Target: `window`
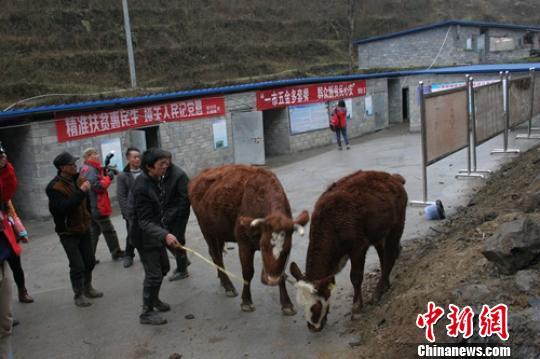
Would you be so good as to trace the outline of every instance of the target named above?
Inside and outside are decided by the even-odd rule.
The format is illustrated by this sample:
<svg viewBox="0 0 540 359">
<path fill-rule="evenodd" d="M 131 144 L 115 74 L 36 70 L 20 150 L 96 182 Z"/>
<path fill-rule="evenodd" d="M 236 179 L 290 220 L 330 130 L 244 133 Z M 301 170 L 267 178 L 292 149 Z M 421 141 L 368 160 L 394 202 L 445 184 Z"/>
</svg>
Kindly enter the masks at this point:
<svg viewBox="0 0 540 359">
<path fill-rule="evenodd" d="M 465 47 L 466 50 L 473 50 L 473 36 L 471 35 L 469 35 L 466 40 Z"/>
<path fill-rule="evenodd" d="M 533 34 L 532 32 L 528 32 L 524 35 L 523 39 L 523 43 L 527 45 L 532 45 L 533 43 Z"/>
<path fill-rule="evenodd" d="M 505 51 L 510 51 L 515 49 L 515 43 L 513 38 L 507 37 L 490 37 L 490 44 L 489 42 L 490 48 L 488 49 L 492 52 Z"/>
</svg>

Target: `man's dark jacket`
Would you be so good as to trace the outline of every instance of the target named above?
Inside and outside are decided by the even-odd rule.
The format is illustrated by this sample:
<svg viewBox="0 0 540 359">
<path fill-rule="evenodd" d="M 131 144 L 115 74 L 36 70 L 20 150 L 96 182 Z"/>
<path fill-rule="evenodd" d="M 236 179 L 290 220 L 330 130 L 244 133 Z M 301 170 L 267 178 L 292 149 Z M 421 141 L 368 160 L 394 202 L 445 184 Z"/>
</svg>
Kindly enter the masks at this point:
<svg viewBox="0 0 540 359">
<path fill-rule="evenodd" d="M 53 217 L 55 224 L 55 231 L 61 235 L 73 235 L 84 234 L 90 230 L 91 220 L 91 216 L 87 198 L 88 194 L 80 190 L 79 186 L 87 179 L 77 174 L 71 179 L 67 179 L 58 175 L 49 183 L 46 189 L 46 193 L 49 199 L 49 209 Z"/>
<path fill-rule="evenodd" d="M 151 178 L 145 172 L 137 177 L 130 193 L 130 199 L 133 204 L 133 213 L 129 215 L 134 219 L 130 229 L 130 236 L 133 246 L 140 250 L 146 250 L 159 249 L 165 246 L 165 237 L 170 232 L 165 229 L 162 221 L 163 215 L 163 211 L 161 195 L 161 190 L 159 186 L 159 181 Z"/>
<path fill-rule="evenodd" d="M 173 164 L 171 164 L 166 173 L 163 180 L 164 200 L 163 199 L 164 211 L 163 221 L 166 227 L 183 245 L 185 242 L 184 236 L 190 213 L 190 204 L 188 196 L 188 185 L 189 179 L 185 172 L 179 167 Z"/>
<path fill-rule="evenodd" d="M 117 197 L 122 215 L 124 219 L 129 219 L 129 213 L 133 212 L 129 209 L 129 194 L 130 190 L 134 183 L 135 179 L 132 173 L 131 173 L 129 165 L 124 168 L 123 172 L 118 175 L 117 180 Z"/>
</svg>

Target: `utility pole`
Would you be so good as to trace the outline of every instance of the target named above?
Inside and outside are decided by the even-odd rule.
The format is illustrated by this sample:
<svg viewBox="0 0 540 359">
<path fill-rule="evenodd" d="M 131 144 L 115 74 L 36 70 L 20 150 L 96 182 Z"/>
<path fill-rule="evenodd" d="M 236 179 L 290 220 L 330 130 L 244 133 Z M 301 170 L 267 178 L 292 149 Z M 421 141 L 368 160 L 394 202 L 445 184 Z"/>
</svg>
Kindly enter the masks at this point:
<svg viewBox="0 0 540 359">
<path fill-rule="evenodd" d="M 353 71 L 354 63 L 354 48 L 353 41 L 355 25 L 355 10 L 356 0 L 348 0 L 348 9 L 349 31 L 349 36 L 348 40 L 349 44 L 349 71 L 351 72 Z"/>
<path fill-rule="evenodd" d="M 136 74 L 132 40 L 130 22 L 128 6 L 128 0 L 122 0 L 124 23 L 126 38 L 127 49 L 131 82 L 131 87 L 136 89 L 137 85 Z"/>
</svg>

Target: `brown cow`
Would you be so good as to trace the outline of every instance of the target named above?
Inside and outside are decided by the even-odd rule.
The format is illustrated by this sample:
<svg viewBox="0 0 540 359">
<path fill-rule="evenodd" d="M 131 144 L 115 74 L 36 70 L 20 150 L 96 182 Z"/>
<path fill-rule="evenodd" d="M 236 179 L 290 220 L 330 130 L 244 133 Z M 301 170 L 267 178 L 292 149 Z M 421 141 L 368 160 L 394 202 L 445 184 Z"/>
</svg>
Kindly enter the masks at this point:
<svg viewBox="0 0 540 359">
<path fill-rule="evenodd" d="M 374 171 L 359 171 L 341 179 L 329 187 L 317 201 L 311 220 L 310 239 L 306 262 L 306 273 L 302 274 L 295 262 L 291 263 L 290 269 L 292 274 L 297 280 L 297 303 L 304 306 L 308 327 L 312 331 L 320 331 L 325 325 L 329 309 L 329 300 L 334 284 L 334 276 L 342 270 L 348 259 L 352 260 L 350 278 L 354 288 L 353 313 L 358 313 L 362 306 L 361 288 L 366 252 L 371 245 L 375 245 L 381 264 L 381 276 L 373 299 L 378 300 L 389 286 L 389 275 L 400 250 L 400 239 L 404 228 L 407 199 L 407 194 L 404 188 L 405 180 L 400 175 Z"/>
<path fill-rule="evenodd" d="M 210 254 L 215 264 L 223 267 L 223 251 L 225 242 L 237 242 L 242 269 L 242 273 L 245 283 L 243 288 L 241 310 L 248 312 L 255 311 L 251 296 L 250 283 L 254 274 L 253 258 L 256 251 L 260 249 L 263 265 L 261 277 L 262 284 L 274 286 L 279 284 L 282 312 L 286 315 L 295 315 L 294 308 L 286 290 L 284 272 L 292 245 L 292 234 L 296 231 L 303 235 L 303 227 L 309 220 L 308 211 L 303 211 L 295 220 L 291 220 L 291 210 L 286 194 L 275 174 L 267 170 L 245 165 L 227 165 L 221 167 L 205 170 L 189 183 L 189 195 L 191 204 L 196 215 L 203 235 L 208 245 Z M 227 296 L 234 297 L 237 293 L 228 276 L 218 271 L 219 278 Z"/>
</svg>

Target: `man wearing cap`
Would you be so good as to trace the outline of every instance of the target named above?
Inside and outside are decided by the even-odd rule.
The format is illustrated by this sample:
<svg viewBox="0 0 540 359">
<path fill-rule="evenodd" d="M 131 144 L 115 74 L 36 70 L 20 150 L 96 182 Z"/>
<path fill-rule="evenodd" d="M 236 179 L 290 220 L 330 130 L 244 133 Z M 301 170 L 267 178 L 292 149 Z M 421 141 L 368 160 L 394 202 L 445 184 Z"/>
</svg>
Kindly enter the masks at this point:
<svg viewBox="0 0 540 359">
<path fill-rule="evenodd" d="M 91 189 L 89 192 L 89 196 L 92 219 L 91 233 L 94 256 L 96 249 L 100 234 L 103 233 L 109 250 L 113 260 L 121 259 L 124 255 L 124 251 L 120 249 L 117 233 L 110 219 L 112 212 L 111 204 L 108 193 L 108 188 L 112 182 L 114 175 L 111 171 L 106 174 L 100 162 L 98 153 L 95 148 L 88 148 L 83 153 L 84 164 L 81 169 L 80 174 L 90 181 Z"/>
<path fill-rule="evenodd" d="M 76 164 L 77 158 L 67 152 L 63 152 L 54 159 L 53 163 L 59 172 L 48 185 L 46 189 L 46 193 L 49 199 L 49 209 L 53 217 L 55 225 L 55 230 L 60 238 L 61 243 L 68 257 L 70 270 L 70 278 L 74 293 L 75 304 L 80 307 L 86 307 L 92 304 L 87 298 L 103 297 L 102 293 L 92 287 L 92 271 L 95 265 L 95 259 L 90 234 L 91 216 L 88 210 L 87 199 L 91 186 L 88 180 L 79 175 Z"/>
</svg>

